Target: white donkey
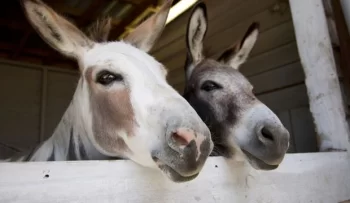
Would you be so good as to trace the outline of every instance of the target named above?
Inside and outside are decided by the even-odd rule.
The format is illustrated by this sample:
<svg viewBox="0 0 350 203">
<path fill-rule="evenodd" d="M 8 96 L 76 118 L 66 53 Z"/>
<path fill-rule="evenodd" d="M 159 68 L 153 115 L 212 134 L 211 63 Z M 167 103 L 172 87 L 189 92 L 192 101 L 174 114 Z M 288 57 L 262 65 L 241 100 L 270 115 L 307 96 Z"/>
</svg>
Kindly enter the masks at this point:
<svg viewBox="0 0 350 203">
<path fill-rule="evenodd" d="M 61 53 L 76 60 L 79 66 L 81 74 L 73 99 L 60 122 L 51 137 L 31 152 L 23 156 L 8 159 L 7 161 L 44 161 L 67 160 L 100 160 L 120 158 L 130 159 L 144 166 L 158 169 L 173 181 L 187 181 L 196 178 L 213 148 L 213 144 L 209 130 L 197 114 L 185 100 L 166 81 L 166 71 L 164 67 L 147 53 L 160 35 L 164 27 L 172 0 L 167 0 L 159 11 L 139 26 L 121 42 L 97 42 L 88 37 L 76 27 L 39 0 L 23 0 L 22 5 L 28 19 L 35 29 L 48 44 Z"/>
</svg>

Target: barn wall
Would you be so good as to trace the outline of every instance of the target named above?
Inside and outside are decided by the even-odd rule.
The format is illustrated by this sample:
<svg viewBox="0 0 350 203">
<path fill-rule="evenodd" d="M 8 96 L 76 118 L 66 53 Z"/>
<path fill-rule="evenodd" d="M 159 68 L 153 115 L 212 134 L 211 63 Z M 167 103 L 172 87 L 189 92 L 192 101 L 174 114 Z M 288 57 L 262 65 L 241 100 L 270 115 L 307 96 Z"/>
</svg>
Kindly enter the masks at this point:
<svg viewBox="0 0 350 203">
<path fill-rule="evenodd" d="M 49 137 L 60 120 L 72 97 L 77 83 L 78 75 L 76 72 L 64 71 L 58 69 L 28 65 L 4 61 L 0 61 L 0 93 L 1 97 L 0 104 L 0 159 L 8 157 L 17 152 L 30 149 L 40 142 Z"/>
<path fill-rule="evenodd" d="M 243 35 L 250 24 L 254 21 L 260 22 L 260 35 L 256 44 L 246 64 L 241 67 L 241 71 L 251 82 L 255 88 L 255 93 L 262 102 L 263 102 L 276 113 L 291 133 L 291 144 L 289 152 L 309 152 L 316 151 L 316 135 L 311 114 L 309 110 L 307 92 L 304 82 L 304 75 L 298 53 L 291 14 L 288 1 L 286 0 L 266 0 L 262 1 L 258 0 L 203 0 L 207 3 L 208 9 L 209 26 L 205 42 L 205 46 L 209 57 L 217 57 L 223 50 L 231 45 Z M 183 68 L 186 54 L 185 41 L 185 33 L 187 23 L 191 9 L 190 9 L 168 25 L 165 30 L 161 38 L 152 51 L 152 54 L 166 66 L 169 71 L 168 80 L 181 94 L 184 87 L 184 73 Z"/>
</svg>

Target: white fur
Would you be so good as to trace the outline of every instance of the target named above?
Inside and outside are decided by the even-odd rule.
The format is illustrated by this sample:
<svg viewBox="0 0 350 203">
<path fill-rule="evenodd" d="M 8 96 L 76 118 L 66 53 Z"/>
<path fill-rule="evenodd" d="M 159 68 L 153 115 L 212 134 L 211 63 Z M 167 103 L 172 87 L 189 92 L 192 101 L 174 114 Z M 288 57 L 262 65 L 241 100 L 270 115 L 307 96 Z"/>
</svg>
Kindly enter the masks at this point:
<svg viewBox="0 0 350 203">
<path fill-rule="evenodd" d="M 112 72 L 122 74 L 127 82 L 126 86 L 131 91 L 130 98 L 132 106 L 134 110 L 135 118 L 139 126 L 135 133 L 138 136 L 128 136 L 124 133 L 118 132 L 123 138 L 126 143 L 133 153 L 126 155 L 131 159 L 145 166 L 150 166 L 155 167 L 154 161 L 151 159 L 150 152 L 154 145 L 160 144 L 160 139 L 156 135 L 160 133 L 157 129 L 163 124 L 159 122 L 157 114 L 150 114 L 147 109 L 151 108 L 154 104 L 158 104 L 159 109 L 166 107 L 166 103 L 163 103 L 164 98 L 182 98 L 166 82 L 164 74 L 160 68 L 161 64 L 157 62 L 154 58 L 130 45 L 122 42 L 112 42 L 112 43 L 97 45 L 86 53 L 82 59 L 84 68 L 94 66 L 93 74 L 103 69 L 114 71 Z M 101 152 L 110 156 L 116 156 L 116 154 L 110 154 L 101 148 L 98 148 Z M 114 84 L 109 88 L 127 88 L 118 86 L 121 84 Z M 92 130 L 89 133 L 92 140 Z M 104 63 L 108 61 L 108 66 Z M 91 114 L 86 116 L 91 118 Z"/>
<path fill-rule="evenodd" d="M 166 81 L 166 72 L 163 66 L 152 57 L 146 53 L 152 46 L 163 29 L 172 0 L 167 0 L 159 12 L 141 25 L 123 42 L 109 42 L 101 43 L 93 42 L 78 29 L 39 0 L 34 1 L 23 0 L 25 11 L 29 20 L 47 43 L 61 53 L 78 61 L 81 77 L 72 101 L 52 137 L 43 143 L 42 147 L 36 151 L 31 161 L 46 161 L 54 154 L 54 160 L 65 160 L 69 154 L 70 139 L 81 140 L 88 159 L 106 159 L 110 157 L 119 157 L 128 158 L 144 166 L 160 169 L 151 156 L 157 156 L 162 163 L 180 171 L 181 176 L 191 176 L 199 172 L 213 147 L 209 130 L 202 120 L 180 94 L 173 89 Z M 97 139 L 96 131 L 94 127 L 102 127 L 95 125 L 93 115 L 101 109 L 91 109 L 93 102 L 98 102 L 97 98 L 90 97 L 101 94 L 90 94 L 96 92 L 106 94 L 115 101 L 108 103 L 97 103 L 101 105 L 113 105 L 117 108 L 124 108 L 118 105 L 119 97 L 115 97 L 116 90 L 128 91 L 126 99 L 130 101 L 131 107 L 133 113 L 131 126 L 118 126 L 110 125 L 102 126 L 109 129 L 99 129 L 105 133 L 109 133 L 107 137 Z M 201 159 L 194 168 L 191 153 L 186 153 L 187 158 L 181 159 L 170 150 L 181 151 L 170 144 L 177 146 L 171 138 L 173 132 L 186 125 L 197 134 L 197 148 L 204 143 L 211 147 L 205 151 L 200 151 Z M 114 81 L 107 85 L 100 84 L 95 78 L 102 69 L 122 76 L 122 81 Z M 127 146 L 118 143 L 115 147 L 105 144 L 110 141 L 123 143 L 119 140 L 122 139 Z M 192 168 L 182 166 L 190 163 Z M 79 159 L 79 153 L 76 153 L 77 157 L 72 159 Z M 189 150 L 198 150 L 190 146 Z M 75 151 L 80 152 L 76 145 Z M 128 134 L 129 130 L 133 133 Z"/>
</svg>

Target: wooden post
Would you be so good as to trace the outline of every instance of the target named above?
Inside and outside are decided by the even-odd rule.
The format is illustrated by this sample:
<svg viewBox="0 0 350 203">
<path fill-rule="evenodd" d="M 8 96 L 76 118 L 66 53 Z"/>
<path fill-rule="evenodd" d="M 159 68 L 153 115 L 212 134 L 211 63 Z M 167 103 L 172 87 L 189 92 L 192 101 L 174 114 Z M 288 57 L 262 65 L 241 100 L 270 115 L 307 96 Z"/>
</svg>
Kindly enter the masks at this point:
<svg viewBox="0 0 350 203">
<path fill-rule="evenodd" d="M 346 0 L 340 0 L 340 2 L 342 6 L 343 14 L 344 12 L 344 17 L 345 17 L 349 33 L 350 31 L 350 1 Z"/>
<path fill-rule="evenodd" d="M 305 81 L 307 88 L 310 106 L 310 110 L 312 114 L 318 136 L 319 146 L 320 151 L 325 151 L 344 150 L 349 149 L 349 127 L 346 121 L 344 107 L 337 73 L 329 34 L 326 21 L 322 0 L 289 0 L 293 20 L 300 59 L 305 73 Z"/>
</svg>

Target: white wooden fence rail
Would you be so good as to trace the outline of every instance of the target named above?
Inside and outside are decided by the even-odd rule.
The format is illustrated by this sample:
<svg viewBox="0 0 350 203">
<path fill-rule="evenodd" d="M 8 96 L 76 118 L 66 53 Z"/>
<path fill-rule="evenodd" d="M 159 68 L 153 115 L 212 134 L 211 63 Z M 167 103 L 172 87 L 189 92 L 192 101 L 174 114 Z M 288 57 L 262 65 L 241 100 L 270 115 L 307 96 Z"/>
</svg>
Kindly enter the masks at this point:
<svg viewBox="0 0 350 203">
<path fill-rule="evenodd" d="M 241 162 L 227 161 L 220 157 L 210 157 L 203 170 L 195 180 L 184 183 L 173 183 L 156 171 L 144 168 L 130 161 L 97 161 L 63 162 L 9 163 L 0 163 L 0 203 L 25 202 L 41 203 L 56 202 L 82 202 L 86 203 L 121 202 L 161 203 L 200 202 L 240 203 L 251 202 L 273 203 L 271 202 L 286 203 L 310 202 L 319 203 L 335 203 L 350 200 L 350 169 L 349 154 L 345 152 L 329 152 L 327 153 L 293 154 L 287 155 L 282 165 L 276 171 L 256 171 Z"/>
</svg>

